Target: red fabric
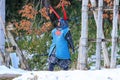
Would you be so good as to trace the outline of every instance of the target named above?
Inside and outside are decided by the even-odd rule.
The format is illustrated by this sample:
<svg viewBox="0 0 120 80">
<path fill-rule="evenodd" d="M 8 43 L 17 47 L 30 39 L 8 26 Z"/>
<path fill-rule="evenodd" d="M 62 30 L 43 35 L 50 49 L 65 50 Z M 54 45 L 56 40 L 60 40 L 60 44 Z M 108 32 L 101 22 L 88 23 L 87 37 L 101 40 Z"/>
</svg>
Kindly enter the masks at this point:
<svg viewBox="0 0 120 80">
<path fill-rule="evenodd" d="M 64 8 L 64 5 L 62 3 L 62 6 L 63 16 L 64 14 L 63 19 L 66 20 L 68 19 L 67 14 Z"/>
<path fill-rule="evenodd" d="M 61 31 L 57 30 L 55 34 L 58 36 L 61 35 Z"/>
<path fill-rule="evenodd" d="M 54 13 L 59 20 L 60 18 L 60 17 L 54 9 L 50 6 L 50 8 Z"/>
</svg>

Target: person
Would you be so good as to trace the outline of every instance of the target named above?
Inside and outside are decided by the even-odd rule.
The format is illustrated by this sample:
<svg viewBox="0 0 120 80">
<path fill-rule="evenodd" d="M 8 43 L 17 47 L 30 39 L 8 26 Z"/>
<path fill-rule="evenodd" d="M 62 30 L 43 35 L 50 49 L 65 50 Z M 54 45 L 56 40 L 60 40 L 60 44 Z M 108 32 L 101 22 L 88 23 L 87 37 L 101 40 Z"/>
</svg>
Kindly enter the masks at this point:
<svg viewBox="0 0 120 80">
<path fill-rule="evenodd" d="M 53 71 L 55 66 L 56 65 L 57 65 L 64 70 L 68 70 L 69 68 L 69 66 L 71 62 L 70 57 L 71 59 L 69 48 L 72 48 L 73 53 L 74 51 L 74 47 L 73 43 L 72 38 L 69 27 L 68 25 L 66 12 L 64 8 L 64 5 L 62 5 L 63 15 L 64 13 L 64 18 L 60 18 L 60 17 L 50 5 L 50 8 L 54 13 L 57 17 L 58 19 L 58 23 L 56 27 L 52 30 L 51 35 L 52 33 L 52 39 L 53 37 L 52 42 L 52 44 L 51 44 L 49 53 L 48 58 L 49 67 L 49 71 Z"/>
</svg>

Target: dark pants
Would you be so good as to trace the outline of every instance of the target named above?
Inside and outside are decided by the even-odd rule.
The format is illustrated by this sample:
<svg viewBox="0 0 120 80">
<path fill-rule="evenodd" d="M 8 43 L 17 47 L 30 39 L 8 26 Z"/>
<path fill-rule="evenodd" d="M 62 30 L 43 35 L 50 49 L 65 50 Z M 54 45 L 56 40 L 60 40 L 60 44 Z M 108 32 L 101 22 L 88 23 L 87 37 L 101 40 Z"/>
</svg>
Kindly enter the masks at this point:
<svg viewBox="0 0 120 80">
<path fill-rule="evenodd" d="M 56 65 L 57 65 L 64 70 L 68 70 L 69 68 L 70 63 L 71 63 L 70 59 L 59 59 L 57 58 L 53 55 L 51 55 L 48 60 L 49 64 L 49 71 L 53 71 L 55 66 Z"/>
<path fill-rule="evenodd" d="M 54 68 L 55 64 L 51 64 L 53 63 L 49 64 L 49 71 L 54 71 Z M 68 66 L 64 68 L 62 69 L 64 70 L 68 70 L 69 69 Z"/>
</svg>

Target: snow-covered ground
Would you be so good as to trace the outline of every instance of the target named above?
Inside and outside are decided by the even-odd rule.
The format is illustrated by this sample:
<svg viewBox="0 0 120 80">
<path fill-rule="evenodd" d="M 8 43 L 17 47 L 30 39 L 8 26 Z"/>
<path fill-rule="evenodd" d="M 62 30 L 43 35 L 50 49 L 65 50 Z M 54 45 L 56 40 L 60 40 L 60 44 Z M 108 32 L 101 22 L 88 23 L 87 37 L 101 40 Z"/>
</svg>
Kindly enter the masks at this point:
<svg viewBox="0 0 120 80">
<path fill-rule="evenodd" d="M 48 71 L 27 71 L 19 69 L 10 68 L 12 69 L 10 69 L 4 66 L 0 66 L 0 75 L 3 74 L 19 74 L 23 75 L 13 79 L 14 80 L 120 80 L 120 68 L 114 69 L 110 69 L 94 70 L 85 70 L 87 71 L 81 70 L 76 70 L 62 71 L 63 70 L 59 71 L 52 71 L 54 72 Z"/>
<path fill-rule="evenodd" d="M 21 69 L 17 69 L 13 68 L 14 67 L 9 68 L 5 66 L 0 66 L 0 75 L 3 74 L 22 74 L 26 72 L 28 71 L 26 71 Z"/>
</svg>

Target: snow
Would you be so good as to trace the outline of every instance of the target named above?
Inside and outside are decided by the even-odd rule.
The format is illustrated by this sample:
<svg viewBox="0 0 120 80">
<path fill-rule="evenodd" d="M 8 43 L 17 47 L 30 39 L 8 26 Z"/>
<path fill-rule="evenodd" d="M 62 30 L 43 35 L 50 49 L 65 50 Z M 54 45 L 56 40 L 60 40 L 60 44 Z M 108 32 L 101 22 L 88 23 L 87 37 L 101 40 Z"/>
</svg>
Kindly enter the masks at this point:
<svg viewBox="0 0 120 80">
<path fill-rule="evenodd" d="M 10 68 L 8 68 L 4 66 L 0 66 L 0 75 L 3 74 L 19 74 L 23 75 L 13 79 L 14 80 L 120 80 L 120 68 L 113 69 L 109 69 L 93 70 L 74 70 L 62 71 L 64 70 L 58 71 L 27 71 L 19 69 L 16 69 L 12 67 Z"/>
<path fill-rule="evenodd" d="M 22 74 L 26 72 L 25 70 L 20 69 L 16 69 L 12 67 L 9 68 L 3 65 L 4 66 L 0 66 L 0 75 L 3 74 Z"/>
</svg>

